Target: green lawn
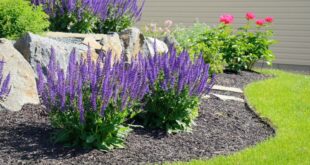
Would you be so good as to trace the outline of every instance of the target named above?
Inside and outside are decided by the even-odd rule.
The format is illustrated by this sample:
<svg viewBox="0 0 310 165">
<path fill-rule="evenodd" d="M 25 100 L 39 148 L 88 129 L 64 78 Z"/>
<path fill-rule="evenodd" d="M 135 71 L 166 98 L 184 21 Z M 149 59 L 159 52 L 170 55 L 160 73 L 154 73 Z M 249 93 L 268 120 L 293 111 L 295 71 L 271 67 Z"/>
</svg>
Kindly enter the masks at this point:
<svg viewBox="0 0 310 165">
<path fill-rule="evenodd" d="M 276 78 L 253 83 L 247 86 L 245 90 L 245 93 L 250 103 L 262 117 L 269 119 L 276 128 L 276 136 L 254 146 L 229 156 L 221 156 L 208 160 L 194 160 L 188 163 L 175 163 L 178 164 L 188 164 L 192 165 L 209 164 L 221 165 L 225 164 L 229 165 L 233 164 L 276 165 L 285 165 L 289 164 L 296 165 L 310 165 L 310 76 L 296 74 L 273 70 L 265 70 L 264 73 L 275 74 Z"/>
</svg>

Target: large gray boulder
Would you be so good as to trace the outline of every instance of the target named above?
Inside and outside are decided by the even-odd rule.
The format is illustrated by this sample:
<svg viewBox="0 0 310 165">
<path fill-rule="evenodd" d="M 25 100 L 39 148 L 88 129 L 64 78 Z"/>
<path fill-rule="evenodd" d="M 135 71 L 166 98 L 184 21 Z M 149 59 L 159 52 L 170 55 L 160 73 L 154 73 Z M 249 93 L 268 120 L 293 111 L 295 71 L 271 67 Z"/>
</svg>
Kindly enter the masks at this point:
<svg viewBox="0 0 310 165">
<path fill-rule="evenodd" d="M 27 33 L 26 35 L 19 40 L 14 44 L 15 48 L 21 53 L 30 64 L 31 66 L 34 70 L 36 73 L 36 69 L 37 64 L 41 64 L 45 68 L 48 64 L 50 59 L 51 51 L 51 47 L 55 48 L 56 54 L 56 59 L 59 63 L 60 67 L 66 71 L 67 67 L 69 60 L 70 53 L 74 48 L 76 49 L 78 58 L 80 58 L 80 56 L 84 54 L 85 55 L 89 47 L 85 45 L 81 43 L 81 44 L 72 43 L 68 42 L 62 42 L 64 41 L 44 37 L 30 33 Z"/>
<path fill-rule="evenodd" d="M 3 59 L 5 62 L 4 66 L 3 75 L 5 76 L 10 73 L 11 77 L 10 86 L 11 86 L 11 90 L 8 96 L 4 100 L 0 100 L 0 110 L 4 110 L 17 111 L 21 110 L 22 106 L 29 103 L 32 104 L 39 104 L 39 99 L 36 86 L 35 78 L 35 74 L 28 62 L 24 58 L 13 46 L 12 42 L 8 40 L 4 39 L 0 39 L 0 59 Z"/>
</svg>

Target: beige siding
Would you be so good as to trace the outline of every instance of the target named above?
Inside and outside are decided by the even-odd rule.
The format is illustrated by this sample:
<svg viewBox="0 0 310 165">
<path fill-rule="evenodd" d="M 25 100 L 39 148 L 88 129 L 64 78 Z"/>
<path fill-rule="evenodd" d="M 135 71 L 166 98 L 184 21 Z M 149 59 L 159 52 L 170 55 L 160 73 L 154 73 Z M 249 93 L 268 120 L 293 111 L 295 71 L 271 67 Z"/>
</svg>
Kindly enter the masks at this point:
<svg viewBox="0 0 310 165">
<path fill-rule="evenodd" d="M 310 0 L 232 0 L 146 0 L 145 7 L 142 19 L 138 25 L 141 26 L 144 24 L 152 22 L 162 23 L 165 19 L 170 19 L 177 23 L 181 23 L 185 25 L 191 25 L 197 18 L 201 22 L 205 22 L 211 25 L 213 24 L 217 24 L 219 16 L 224 13 L 229 13 L 235 15 L 235 26 L 241 26 L 245 21 L 244 14 L 249 11 L 255 12 L 258 17 L 273 16 L 275 19 L 274 29 L 275 33 L 275 38 L 280 42 L 272 48 L 274 51 L 277 57 L 276 63 L 300 65 L 310 65 Z"/>
</svg>

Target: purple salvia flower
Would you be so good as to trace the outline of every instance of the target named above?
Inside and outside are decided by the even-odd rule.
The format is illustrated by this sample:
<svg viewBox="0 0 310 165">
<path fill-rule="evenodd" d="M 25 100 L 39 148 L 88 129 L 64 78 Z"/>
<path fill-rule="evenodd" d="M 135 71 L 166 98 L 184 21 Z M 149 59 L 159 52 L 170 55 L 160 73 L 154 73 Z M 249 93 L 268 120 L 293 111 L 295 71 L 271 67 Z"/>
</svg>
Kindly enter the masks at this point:
<svg viewBox="0 0 310 165">
<path fill-rule="evenodd" d="M 37 85 L 38 94 L 41 95 L 43 94 L 44 84 L 45 81 L 44 76 L 41 65 L 39 64 L 37 64 L 37 72 L 38 76 Z M 2 73 L 1 71 L 0 73 Z"/>
<path fill-rule="evenodd" d="M 0 92 L 0 98 L 4 98 L 5 97 L 10 93 L 11 87 L 9 87 L 11 77 L 10 74 L 8 74 L 1 85 L 2 85 Z"/>
<path fill-rule="evenodd" d="M 82 83 L 82 79 L 79 79 L 78 83 L 77 92 L 78 102 L 77 100 L 78 104 L 78 108 L 80 115 L 80 123 L 84 124 L 85 122 L 84 110 L 83 103 L 83 93 L 82 89 L 83 85 Z"/>
</svg>

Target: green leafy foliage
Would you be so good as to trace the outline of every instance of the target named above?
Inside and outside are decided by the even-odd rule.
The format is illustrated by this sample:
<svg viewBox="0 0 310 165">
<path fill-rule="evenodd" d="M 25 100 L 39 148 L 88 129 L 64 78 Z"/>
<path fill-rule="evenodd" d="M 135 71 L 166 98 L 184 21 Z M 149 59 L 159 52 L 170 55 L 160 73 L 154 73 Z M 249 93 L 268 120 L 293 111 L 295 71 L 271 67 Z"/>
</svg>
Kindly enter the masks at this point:
<svg viewBox="0 0 310 165">
<path fill-rule="evenodd" d="M 177 28 L 173 33 L 173 34 L 180 45 L 179 50 L 186 49 L 189 51 L 192 57 L 195 55 L 202 53 L 204 58 L 205 62 L 210 64 L 210 73 L 219 73 L 223 72 L 224 66 L 225 64 L 223 58 L 223 54 L 221 51 L 224 43 L 222 38 L 226 38 L 229 34 L 226 30 L 228 29 L 218 28 L 209 28 L 206 24 L 200 23 L 195 23 L 192 27 L 186 28 Z"/>
<path fill-rule="evenodd" d="M 123 15 L 118 17 L 113 17 L 113 13 L 118 11 L 117 10 L 116 8 L 111 8 L 107 17 L 105 21 L 98 21 L 96 24 L 97 30 L 96 28 L 95 32 L 105 33 L 114 32 L 118 32 L 122 31 L 127 28 L 132 26 L 134 23 L 134 21 L 130 15 L 126 14 Z"/>
<path fill-rule="evenodd" d="M 80 113 L 74 110 L 70 111 L 63 112 L 55 110 L 50 113 L 50 117 L 53 127 L 59 129 L 53 133 L 53 141 L 57 143 L 64 143 L 67 147 L 77 146 L 81 146 L 85 148 L 95 148 L 106 151 L 116 148 L 124 148 L 124 139 L 130 131 L 132 129 L 124 124 L 127 118 L 129 113 L 128 109 L 121 111 L 117 111 L 113 105 L 114 104 L 110 104 L 105 111 L 105 114 L 103 118 L 99 113 L 90 112 L 90 111 L 85 112 L 85 122 L 83 123 L 80 122 Z"/>
<path fill-rule="evenodd" d="M 255 29 L 253 29 L 250 22 L 243 27 L 239 28 L 235 34 L 230 34 L 227 38 L 223 40 L 224 42 L 224 46 L 222 52 L 224 55 L 225 62 L 227 63 L 227 69 L 233 71 L 238 72 L 242 70 L 251 70 L 256 62 L 260 60 L 265 61 L 270 66 L 275 57 L 273 53 L 270 49 L 270 46 L 277 42 L 270 38 L 274 35 L 272 31 L 268 29 L 267 30 L 263 29 L 264 27 L 259 26 Z M 225 28 L 232 28 L 227 26 Z M 265 27 L 267 26 L 269 25 L 265 25 Z"/>
<path fill-rule="evenodd" d="M 272 39 L 273 35 L 273 31 L 267 27 L 269 27 L 271 23 L 266 23 L 262 25 L 254 26 L 252 25 L 253 21 L 248 21 L 248 23 L 242 27 L 236 30 L 229 24 L 220 24 L 214 27 L 209 27 L 205 24 L 199 23 L 194 24 L 192 27 L 186 28 L 178 28 L 174 30 L 173 35 L 180 45 L 179 50 L 186 49 L 191 53 L 191 56 L 202 53 L 205 62 L 210 64 L 210 71 L 213 73 L 221 73 L 225 67 L 229 70 L 236 72 L 243 70 L 251 70 L 256 62 L 261 60 L 266 62 L 270 66 L 275 57 L 270 48 L 270 46 L 277 42 Z"/>
<path fill-rule="evenodd" d="M 73 32 L 76 33 L 89 33 L 96 32 L 96 25 L 100 20 L 90 12 L 89 12 L 86 10 L 84 10 L 83 13 L 80 13 L 83 15 L 83 19 L 79 19 L 79 16 L 75 13 L 69 13 L 61 15 L 57 15 L 57 17 L 50 18 L 51 25 L 50 26 L 50 30 L 55 31 Z"/>
<path fill-rule="evenodd" d="M 190 96 L 188 90 L 185 90 L 179 94 L 175 93 L 176 92 L 172 90 L 166 91 L 163 90 L 158 86 L 155 91 L 146 96 L 145 99 L 146 104 L 144 109 L 146 109 L 140 113 L 140 117 L 143 118 L 144 125 L 151 128 L 157 128 L 162 129 L 170 133 L 175 133 L 183 131 L 191 131 L 191 127 L 194 123 L 194 119 L 198 116 L 199 102 L 199 98 L 194 96 Z"/>
<path fill-rule="evenodd" d="M 49 25 L 48 18 L 48 17 L 42 9 L 41 7 L 37 7 L 31 6 L 29 2 L 22 0 L 1 0 L 0 3 L 0 37 L 3 37 L 11 39 L 15 39 L 21 36 L 26 32 L 40 33 L 47 29 Z"/>
</svg>

